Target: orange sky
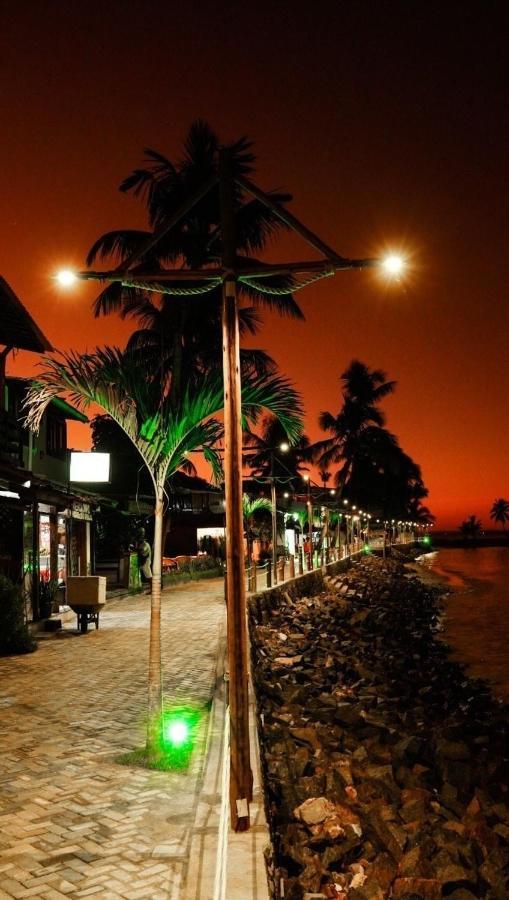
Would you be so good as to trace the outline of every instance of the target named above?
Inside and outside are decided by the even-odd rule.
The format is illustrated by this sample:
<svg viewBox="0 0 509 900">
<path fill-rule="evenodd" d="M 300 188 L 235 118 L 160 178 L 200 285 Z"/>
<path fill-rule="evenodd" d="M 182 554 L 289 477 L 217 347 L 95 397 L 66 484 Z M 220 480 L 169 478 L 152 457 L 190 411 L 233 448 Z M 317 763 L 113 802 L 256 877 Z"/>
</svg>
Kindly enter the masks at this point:
<svg viewBox="0 0 509 900">
<path fill-rule="evenodd" d="M 293 211 L 343 255 L 370 256 L 390 246 L 405 249 L 412 259 L 412 274 L 402 285 L 384 286 L 372 272 L 343 273 L 299 294 L 307 322 L 297 323 L 268 316 L 257 344 L 270 351 L 303 392 L 311 438 L 320 436 L 315 422 L 320 409 L 338 410 L 339 375 L 354 356 L 398 380 L 397 394 L 386 402 L 388 425 L 399 437 L 402 445 L 421 465 L 439 527 L 451 527 L 473 512 L 486 523 L 493 498 L 509 494 L 506 458 L 509 434 L 507 342 L 509 310 L 507 186 L 508 120 L 503 49 L 502 4 L 401 2 L 313 3 L 297 16 L 298 4 L 260 3 L 250 8 L 224 2 L 179 4 L 151 2 L 65 3 L 54 0 L 37 0 L 25 5 L 0 3 L 1 140 L 0 145 L 0 273 L 8 280 L 56 347 L 84 349 L 106 341 L 122 344 L 130 328 L 115 318 L 93 320 L 89 307 L 95 290 L 83 284 L 73 295 L 56 291 L 49 276 L 61 263 L 82 266 L 86 252 L 97 235 L 111 228 L 145 225 L 142 204 L 116 190 L 121 179 L 141 162 L 143 146 L 152 146 L 173 157 L 192 118 L 205 116 L 226 140 L 245 132 L 254 140 L 259 157 L 257 180 L 262 187 L 281 187 L 294 192 Z M 11 371 L 29 373 L 34 357 L 20 353 Z M 307 248 L 282 246 L 270 256 L 309 255 Z"/>
</svg>

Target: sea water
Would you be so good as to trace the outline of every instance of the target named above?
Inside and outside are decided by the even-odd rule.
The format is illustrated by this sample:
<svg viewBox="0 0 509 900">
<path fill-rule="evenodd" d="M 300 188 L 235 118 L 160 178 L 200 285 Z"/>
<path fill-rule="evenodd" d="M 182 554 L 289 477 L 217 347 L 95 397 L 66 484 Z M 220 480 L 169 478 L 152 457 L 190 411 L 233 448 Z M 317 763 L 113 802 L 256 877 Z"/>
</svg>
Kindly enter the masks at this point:
<svg viewBox="0 0 509 900">
<path fill-rule="evenodd" d="M 461 549 L 439 549 L 420 558 L 419 562 L 429 575 L 444 582 L 451 590 L 444 599 L 443 639 L 451 646 L 453 658 L 467 664 L 468 675 L 485 679 L 490 682 L 494 693 L 509 703 L 509 546 L 503 547 L 476 547 Z"/>
</svg>

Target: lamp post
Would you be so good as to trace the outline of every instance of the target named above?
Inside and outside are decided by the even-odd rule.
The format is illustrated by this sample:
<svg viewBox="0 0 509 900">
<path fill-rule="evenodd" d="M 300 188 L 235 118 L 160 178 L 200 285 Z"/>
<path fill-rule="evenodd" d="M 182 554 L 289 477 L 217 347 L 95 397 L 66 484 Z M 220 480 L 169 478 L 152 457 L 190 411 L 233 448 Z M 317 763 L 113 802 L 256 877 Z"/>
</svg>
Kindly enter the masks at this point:
<svg viewBox="0 0 509 900">
<path fill-rule="evenodd" d="M 304 475 L 303 478 L 307 485 L 307 501 L 308 533 L 309 546 L 308 561 L 308 569 L 313 570 L 313 512 L 311 494 L 311 483 L 309 475 Z"/>
<path fill-rule="evenodd" d="M 114 282 L 160 293 L 172 293 L 171 283 L 202 282 L 212 287 L 221 284 L 223 291 L 222 339 L 224 386 L 226 534 L 227 558 L 227 597 L 230 723 L 231 727 L 230 758 L 230 808 L 232 825 L 237 832 L 249 829 L 249 805 L 252 789 L 252 778 L 249 756 L 249 725 L 247 639 L 242 504 L 242 480 L 241 399 L 237 286 L 239 281 L 256 288 L 260 281 L 274 275 L 300 278 L 302 288 L 312 280 L 332 275 L 342 270 L 375 267 L 383 269 L 389 277 L 397 277 L 402 269 L 393 256 L 384 262 L 378 259 L 349 259 L 339 255 L 284 207 L 243 176 L 233 173 L 231 149 L 220 150 L 218 171 L 185 200 L 160 229 L 152 234 L 116 270 L 99 272 L 88 270 L 77 274 L 67 269 L 57 275 L 58 283 L 67 288 L 78 278 Z M 222 247 L 220 266 L 203 269 L 177 269 L 141 272 L 140 263 L 173 228 L 186 217 L 203 198 L 219 186 Z M 286 262 L 264 265 L 244 260 L 240 268 L 235 245 L 234 220 L 235 192 L 257 200 L 323 256 L 320 261 Z M 308 485 L 308 514 L 311 507 L 310 487 Z M 310 514 L 309 527 L 312 547 L 312 518 Z"/>
<path fill-rule="evenodd" d="M 274 473 L 274 451 L 278 449 L 285 454 L 289 449 L 289 444 L 283 441 L 278 448 L 270 448 L 271 470 L 270 481 L 271 479 L 271 494 L 272 516 L 272 554 L 273 576 L 273 583 L 277 584 L 278 580 L 277 565 L 277 517 L 276 494 L 276 481 Z"/>
</svg>

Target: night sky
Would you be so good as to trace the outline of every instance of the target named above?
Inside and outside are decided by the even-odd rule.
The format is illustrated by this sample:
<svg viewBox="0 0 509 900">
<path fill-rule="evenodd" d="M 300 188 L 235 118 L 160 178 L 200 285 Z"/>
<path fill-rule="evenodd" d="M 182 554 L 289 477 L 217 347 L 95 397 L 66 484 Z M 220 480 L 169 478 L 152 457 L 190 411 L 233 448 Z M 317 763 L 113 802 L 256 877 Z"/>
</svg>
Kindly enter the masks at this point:
<svg viewBox="0 0 509 900">
<path fill-rule="evenodd" d="M 342 273 L 299 294 L 307 322 L 294 322 L 269 316 L 256 344 L 268 350 L 304 393 L 309 436 L 319 438 L 318 411 L 339 409 L 339 375 L 354 356 L 398 380 L 397 393 L 385 403 L 389 427 L 422 467 L 439 528 L 455 526 L 468 514 L 478 514 L 486 526 L 492 499 L 509 494 L 507 462 L 509 440 L 508 291 L 508 118 L 504 2 L 377 2 L 257 3 L 51 2 L 0 2 L 0 273 L 7 279 L 56 347 L 82 349 L 107 341 L 122 344 L 132 327 L 114 316 L 94 321 L 90 308 L 94 286 L 82 285 L 72 293 L 57 291 L 50 277 L 61 265 L 81 266 L 94 239 L 108 229 L 145 226 L 144 205 L 117 190 L 120 180 L 139 164 L 148 145 L 174 158 L 193 118 L 205 117 L 226 142 L 244 133 L 254 140 L 259 159 L 256 180 L 263 188 L 278 187 L 293 192 L 292 210 L 344 256 L 371 256 L 393 247 L 408 254 L 412 270 L 402 284 L 385 285 L 373 271 Z M 268 253 L 271 258 L 311 258 L 307 246 L 285 241 Z M 21 352 L 9 371 L 30 374 L 35 357 Z M 86 438 L 74 430 L 75 444 Z"/>
</svg>

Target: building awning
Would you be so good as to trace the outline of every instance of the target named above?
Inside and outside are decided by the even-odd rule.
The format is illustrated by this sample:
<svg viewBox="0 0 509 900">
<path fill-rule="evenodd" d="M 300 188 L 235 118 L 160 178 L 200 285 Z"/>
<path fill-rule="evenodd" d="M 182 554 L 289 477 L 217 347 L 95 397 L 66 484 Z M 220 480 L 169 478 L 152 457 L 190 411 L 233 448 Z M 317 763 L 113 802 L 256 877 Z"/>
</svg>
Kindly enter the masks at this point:
<svg viewBox="0 0 509 900">
<path fill-rule="evenodd" d="M 88 504 L 92 507 L 105 506 L 114 508 L 118 505 L 113 499 L 97 493 L 79 488 L 71 488 L 67 485 L 34 475 L 28 470 L 0 461 L 0 487 L 19 494 L 20 502 L 24 504 L 35 502 L 40 502 L 56 506 L 63 509 L 72 504 Z"/>
<path fill-rule="evenodd" d="M 4 278 L 0 275 L 0 344 L 10 348 L 22 349 L 40 353 L 54 350 L 50 343 Z"/>
</svg>

